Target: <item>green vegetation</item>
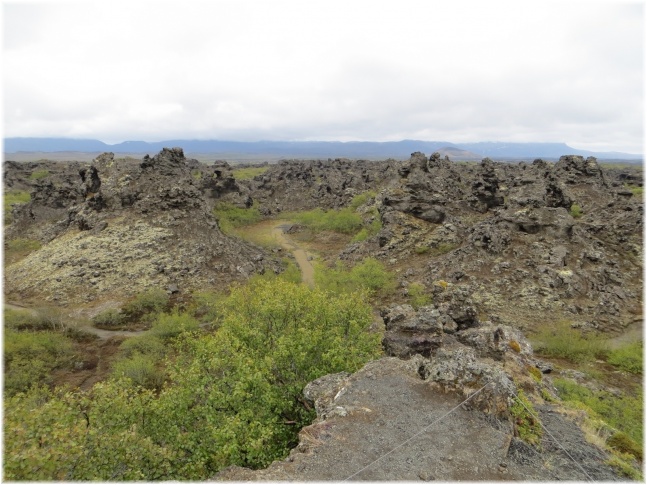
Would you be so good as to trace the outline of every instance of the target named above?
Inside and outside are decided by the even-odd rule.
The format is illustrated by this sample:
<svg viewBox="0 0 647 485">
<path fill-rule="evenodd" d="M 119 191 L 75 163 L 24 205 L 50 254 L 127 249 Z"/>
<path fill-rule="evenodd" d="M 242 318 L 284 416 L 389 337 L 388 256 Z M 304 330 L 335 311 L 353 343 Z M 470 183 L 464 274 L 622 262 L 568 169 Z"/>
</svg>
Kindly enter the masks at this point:
<svg viewBox="0 0 647 485">
<path fill-rule="evenodd" d="M 522 390 L 518 390 L 516 398 L 513 405 L 511 406 L 510 411 L 513 417 L 516 431 L 522 440 L 532 445 L 537 446 L 541 443 L 541 439 L 543 435 L 543 430 L 535 409 Z"/>
<path fill-rule="evenodd" d="M 11 213 L 12 209 L 12 204 L 22 204 L 27 203 L 31 200 L 29 192 L 25 191 L 15 190 L 9 190 L 4 192 L 4 224 L 7 225 L 12 223 L 12 217 Z"/>
<path fill-rule="evenodd" d="M 425 287 L 423 284 L 414 282 L 409 285 L 407 289 L 410 303 L 416 310 L 424 306 L 430 305 L 432 302 L 431 296 L 425 293 Z"/>
<path fill-rule="evenodd" d="M 533 348 L 537 354 L 548 357 L 561 358 L 577 364 L 594 361 L 597 358 L 604 358 L 608 350 L 606 342 L 602 338 L 592 335 L 584 336 L 579 330 L 571 328 L 570 322 L 562 322 L 552 326 L 543 328 L 539 333 L 532 338 Z"/>
<path fill-rule="evenodd" d="M 25 238 L 17 238 L 5 242 L 5 251 L 4 255 L 5 259 L 5 264 L 11 264 L 22 259 L 32 252 L 41 248 L 41 244 L 39 241 Z"/>
<path fill-rule="evenodd" d="M 373 258 L 367 258 L 350 269 L 348 269 L 339 261 L 334 268 L 318 267 L 315 276 L 315 282 L 318 287 L 339 295 L 359 290 L 364 290 L 369 292 L 374 295 L 386 295 L 394 291 L 395 287 L 395 280 L 393 275 L 377 260 Z"/>
<path fill-rule="evenodd" d="M 357 210 L 360 206 L 364 205 L 372 199 L 378 195 L 375 191 L 370 190 L 365 192 L 364 192 L 353 197 L 349 206 L 353 211 Z"/>
<path fill-rule="evenodd" d="M 50 375 L 53 370 L 70 364 L 72 356 L 72 341 L 59 333 L 49 331 L 31 332 L 21 332 L 5 327 L 4 336 L 4 387 L 5 395 L 11 396 L 19 392 L 26 391 L 32 386 L 49 382 Z"/>
<path fill-rule="evenodd" d="M 608 363 L 628 372 L 636 374 L 643 374 L 643 341 L 636 341 L 620 348 L 609 351 L 607 361 Z"/>
<path fill-rule="evenodd" d="M 49 171 L 45 169 L 40 169 L 42 170 L 37 170 L 31 173 L 29 177 L 30 180 L 39 180 L 45 178 L 49 175 Z"/>
<path fill-rule="evenodd" d="M 577 204 L 572 204 L 570 209 L 570 213 L 573 218 L 580 218 L 583 214 L 583 212 L 581 206 Z"/>
<path fill-rule="evenodd" d="M 92 323 L 98 328 L 102 328 L 110 330 L 129 328 L 142 325 L 149 326 L 157 316 L 159 314 L 169 309 L 169 302 L 170 298 L 166 292 L 158 288 L 153 288 L 140 293 L 124 304 L 120 310 L 112 308 L 103 311 L 92 318 Z"/>
<path fill-rule="evenodd" d="M 579 403 L 584 405 L 591 416 L 600 418 L 613 427 L 625 433 L 642 449 L 638 444 L 642 443 L 643 429 L 643 400 L 640 394 L 634 396 L 627 394 L 618 396 L 604 391 L 594 391 L 567 379 L 556 378 L 553 382 L 562 400 L 573 403 Z"/>
<path fill-rule="evenodd" d="M 133 323 L 139 322 L 147 320 L 148 316 L 157 314 L 168 309 L 169 301 L 169 296 L 164 290 L 157 288 L 153 288 L 137 294 L 134 298 L 125 303 L 122 308 L 122 313 L 126 322 Z"/>
<path fill-rule="evenodd" d="M 166 369 L 161 369 L 159 361 L 159 342 L 148 336 L 124 347 L 124 360 L 114 366 L 114 378 L 95 385 L 90 392 L 35 388 L 7 397 L 5 403 L 4 479 L 9 480 L 149 480 L 206 480 L 223 467 L 235 465 L 257 468 L 283 457 L 296 442 L 299 430 L 314 418 L 314 411 L 301 397 L 305 384 L 323 375 L 344 371 L 353 372 L 381 353 L 380 334 L 366 332 L 372 320 L 371 309 L 362 294 L 335 295 L 277 279 L 269 281 L 257 279 L 232 291 L 222 302 L 222 322 L 219 330 L 212 334 L 182 333 L 172 341 L 172 353 L 166 353 Z M 191 321 L 186 315 L 175 314 L 160 318 L 156 325 L 166 326 L 168 322 Z"/>
<path fill-rule="evenodd" d="M 269 168 L 269 166 L 263 166 L 261 167 L 247 167 L 234 169 L 232 172 L 233 176 L 236 180 L 247 180 L 252 179 L 257 176 L 261 175 L 266 172 Z"/>
<path fill-rule="evenodd" d="M 229 203 L 219 202 L 213 210 L 213 214 L 217 218 L 220 229 L 226 234 L 231 234 L 234 229 L 242 226 L 254 224 L 260 221 L 262 217 L 257 206 L 255 205 L 250 208 L 241 208 Z"/>
<path fill-rule="evenodd" d="M 331 210 L 325 211 L 319 208 L 313 210 L 288 214 L 287 217 L 305 226 L 315 232 L 327 231 L 331 231 L 349 235 L 356 234 L 362 227 L 362 217 L 350 208 L 346 208 L 338 210 Z"/>
<path fill-rule="evenodd" d="M 625 187 L 632 192 L 633 195 L 637 197 L 642 197 L 644 192 L 644 188 L 641 186 L 639 186 L 631 184 L 625 184 Z"/>
<path fill-rule="evenodd" d="M 353 235 L 352 242 L 359 242 L 364 241 L 378 233 L 382 227 L 379 213 L 375 205 L 365 212 L 370 216 L 369 222 L 364 222 L 361 215 L 357 211 L 359 207 L 365 205 L 377 195 L 374 191 L 369 191 L 356 195 L 351 201 L 349 207 L 337 210 L 334 209 L 325 211 L 319 208 L 308 211 L 290 213 L 285 216 L 305 226 L 311 231 L 316 233 L 324 231 L 336 232 L 342 234 Z"/>
<path fill-rule="evenodd" d="M 199 329 L 199 321 L 193 317 L 188 313 L 181 313 L 174 311 L 173 313 L 167 314 L 160 314 L 153 323 L 152 328 L 149 333 L 149 335 L 159 338 L 163 341 L 167 341 L 176 337 L 185 332 L 191 332 Z"/>
<path fill-rule="evenodd" d="M 428 246 L 422 245 L 414 247 L 414 252 L 419 255 L 428 254 L 433 257 L 436 257 L 447 253 L 455 249 L 456 245 L 452 243 L 440 243 L 434 246 Z"/>
</svg>

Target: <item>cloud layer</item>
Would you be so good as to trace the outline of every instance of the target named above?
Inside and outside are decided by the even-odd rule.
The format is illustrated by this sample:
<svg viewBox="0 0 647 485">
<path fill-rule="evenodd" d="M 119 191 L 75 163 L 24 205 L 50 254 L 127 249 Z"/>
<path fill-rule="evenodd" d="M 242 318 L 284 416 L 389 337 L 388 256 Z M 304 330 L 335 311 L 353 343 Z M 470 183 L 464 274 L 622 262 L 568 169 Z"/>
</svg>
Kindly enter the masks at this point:
<svg viewBox="0 0 647 485">
<path fill-rule="evenodd" d="M 405 139 L 445 140 L 458 143 L 472 141 L 563 141 L 577 148 L 642 152 L 643 127 L 643 2 L 589 2 L 570 0 L 556 2 L 403 0 L 398 2 L 364 1 L 218 0 L 214 1 L 41 3 L 5 2 L 4 7 L 4 72 L 5 136 L 63 136 L 97 138 L 109 142 L 137 139 L 151 141 L 173 138 L 206 138 L 248 140 L 360 140 L 381 141 Z"/>
</svg>

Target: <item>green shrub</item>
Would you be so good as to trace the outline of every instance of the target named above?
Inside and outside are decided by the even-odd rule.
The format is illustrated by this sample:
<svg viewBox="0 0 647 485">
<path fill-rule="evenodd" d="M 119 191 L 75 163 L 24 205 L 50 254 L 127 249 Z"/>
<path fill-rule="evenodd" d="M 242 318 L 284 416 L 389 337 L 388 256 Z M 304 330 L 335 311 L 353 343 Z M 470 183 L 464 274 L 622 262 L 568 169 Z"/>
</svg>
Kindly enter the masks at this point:
<svg viewBox="0 0 647 485">
<path fill-rule="evenodd" d="M 583 214 L 582 207 L 577 204 L 572 204 L 570 209 L 570 213 L 573 218 L 580 218 Z"/>
<path fill-rule="evenodd" d="M 441 243 L 433 247 L 430 248 L 429 253 L 432 256 L 439 256 L 447 253 L 455 249 L 456 245 L 452 243 Z"/>
<path fill-rule="evenodd" d="M 136 354 L 147 355 L 152 357 L 157 360 L 162 358 L 166 352 L 166 348 L 162 340 L 157 336 L 149 334 L 145 334 L 125 339 L 120 346 L 120 351 L 123 356 L 127 358 L 132 357 Z"/>
<path fill-rule="evenodd" d="M 170 314 L 159 314 L 153 324 L 152 328 L 149 332 L 149 335 L 154 336 L 162 340 L 168 340 L 178 336 L 179 335 L 184 332 L 189 332 L 199 330 L 199 322 L 189 313 L 181 313 L 175 312 Z"/>
<path fill-rule="evenodd" d="M 415 246 L 414 248 L 414 252 L 419 255 L 425 254 L 429 252 L 430 252 L 431 248 L 428 246 Z"/>
<path fill-rule="evenodd" d="M 539 446 L 543 435 L 543 430 L 537 414 L 532 404 L 525 395 L 522 390 L 518 390 L 516 398 L 510 409 L 510 411 L 514 419 L 515 429 L 522 440 L 532 445 Z"/>
<path fill-rule="evenodd" d="M 221 303 L 224 298 L 224 296 L 213 291 L 200 291 L 192 294 L 192 301 L 190 307 L 190 312 L 192 316 L 196 318 L 201 322 L 205 323 L 217 320 L 221 317 Z"/>
<path fill-rule="evenodd" d="M 36 314 L 28 310 L 18 310 L 6 308 L 4 310 L 4 325 L 6 329 L 23 330 L 45 330 L 50 329 L 49 323 Z"/>
<path fill-rule="evenodd" d="M 225 202 L 219 202 L 213 210 L 213 214 L 218 220 L 218 224 L 223 233 L 227 234 L 231 234 L 234 229 L 242 226 L 254 224 L 260 221 L 262 217 L 256 204 L 250 208 L 242 208 L 238 207 L 233 204 Z"/>
<path fill-rule="evenodd" d="M 410 304 L 416 309 L 425 306 L 429 305 L 433 302 L 431 296 L 425 293 L 425 287 L 422 283 L 413 282 L 408 287 L 408 295 Z"/>
<path fill-rule="evenodd" d="M 48 383 L 52 371 L 60 367 L 69 365 L 73 356 L 73 349 L 72 342 L 63 335 L 52 332 L 20 332 L 5 328 L 4 337 L 4 378 L 5 394 L 10 395 L 24 391 L 35 385 Z"/>
<path fill-rule="evenodd" d="M 585 336 L 578 330 L 571 327 L 569 322 L 563 322 L 541 329 L 533 339 L 533 346 L 537 354 L 549 357 L 562 358 L 574 363 L 592 362 L 597 358 L 604 358 L 608 350 L 608 344 L 601 338 L 593 335 Z"/>
<path fill-rule="evenodd" d="M 15 190 L 9 190 L 4 192 L 4 198 L 3 202 L 4 206 L 4 224 L 7 225 L 12 223 L 12 204 L 21 204 L 28 203 L 31 199 L 29 192 L 25 191 Z"/>
<path fill-rule="evenodd" d="M 98 328 L 102 328 L 112 330 L 122 328 L 125 322 L 124 316 L 119 310 L 115 309 L 107 309 L 98 314 L 92 318 L 92 324 Z"/>
<path fill-rule="evenodd" d="M 167 383 L 160 387 L 162 374 L 152 357 L 136 353 L 114 365 L 115 378 L 97 384 L 88 392 L 37 389 L 6 399 L 4 418 L 4 477 L 8 480 L 70 481 L 85 480 L 157 481 L 162 480 L 204 481 L 226 466 L 237 465 L 258 468 L 284 457 L 298 441 L 298 431 L 315 417 L 314 410 L 302 399 L 303 386 L 321 376 L 342 371 L 353 372 L 381 354 L 380 334 L 366 332 L 372 320 L 371 308 L 361 294 L 333 296 L 325 292 L 276 279 L 271 281 L 260 280 L 232 290 L 231 296 L 223 301 L 223 323 L 219 331 L 208 335 L 183 334 L 174 346 L 176 358 L 169 366 Z"/>
<path fill-rule="evenodd" d="M 132 356 L 119 360 L 113 364 L 112 375 L 118 377 L 124 377 L 128 379 L 135 385 L 150 389 L 156 389 L 160 388 L 164 381 L 164 373 L 156 367 L 156 360 L 154 356 L 146 354 L 134 353 Z"/>
<path fill-rule="evenodd" d="M 261 167 L 247 167 L 234 169 L 232 172 L 233 177 L 237 180 L 247 180 L 255 178 L 257 176 L 261 175 L 267 171 L 271 167 L 267 166 L 263 166 Z"/>
<path fill-rule="evenodd" d="M 49 171 L 46 169 L 40 169 L 42 170 L 37 170 L 31 173 L 29 177 L 30 180 L 39 180 L 45 178 L 49 175 Z"/>
<path fill-rule="evenodd" d="M 132 299 L 122 306 L 122 312 L 125 320 L 129 322 L 135 322 L 140 320 L 146 315 L 159 313 L 168 309 L 170 299 L 167 293 L 160 289 L 156 288 L 147 290 L 137 295 Z"/>
<path fill-rule="evenodd" d="M 366 290 L 373 294 L 378 294 L 385 295 L 394 291 L 395 287 L 395 280 L 393 275 L 377 260 L 373 258 L 366 258 L 348 271 L 341 262 L 338 262 L 335 268 L 327 268 L 319 267 L 315 273 L 315 281 L 318 286 L 323 289 L 338 294 L 350 292 L 360 289 Z"/>
<path fill-rule="evenodd" d="M 636 341 L 620 348 L 609 351 L 607 362 L 628 372 L 636 374 L 643 374 L 643 341 Z"/>
</svg>

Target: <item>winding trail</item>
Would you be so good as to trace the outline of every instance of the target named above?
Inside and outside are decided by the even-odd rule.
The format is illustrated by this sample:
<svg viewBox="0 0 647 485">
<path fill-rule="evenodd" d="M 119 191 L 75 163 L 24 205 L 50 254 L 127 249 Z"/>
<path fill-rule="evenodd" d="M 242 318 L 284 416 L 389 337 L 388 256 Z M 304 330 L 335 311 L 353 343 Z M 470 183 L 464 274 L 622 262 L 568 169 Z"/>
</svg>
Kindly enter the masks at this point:
<svg viewBox="0 0 647 485">
<path fill-rule="evenodd" d="M 309 257 L 305 250 L 300 247 L 290 238 L 284 232 L 291 227 L 291 223 L 283 221 L 280 221 L 272 227 L 271 232 L 272 237 L 279 243 L 281 247 L 289 251 L 293 254 L 302 274 L 302 281 L 310 287 L 314 287 L 314 268 L 310 261 Z"/>
</svg>

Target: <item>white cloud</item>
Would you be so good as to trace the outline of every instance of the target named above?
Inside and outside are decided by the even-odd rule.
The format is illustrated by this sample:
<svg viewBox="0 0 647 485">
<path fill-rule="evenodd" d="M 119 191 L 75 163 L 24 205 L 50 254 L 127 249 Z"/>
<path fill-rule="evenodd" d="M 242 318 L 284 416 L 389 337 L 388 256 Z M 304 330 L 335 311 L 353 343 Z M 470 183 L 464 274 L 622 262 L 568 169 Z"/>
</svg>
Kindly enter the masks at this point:
<svg viewBox="0 0 647 485">
<path fill-rule="evenodd" d="M 5 136 L 84 136 L 109 141 L 180 138 L 388 140 L 414 138 L 454 141 L 565 141 L 579 147 L 642 152 L 643 108 L 643 6 L 641 2 L 589 2 L 570 0 L 556 2 L 403 0 L 398 2 L 372 1 L 237 0 L 154 2 L 137 0 L 128 2 L 38 3 L 4 2 L 4 75 Z"/>
</svg>

